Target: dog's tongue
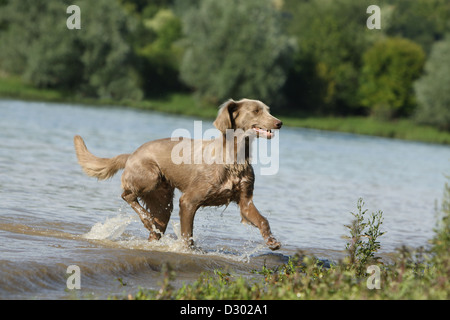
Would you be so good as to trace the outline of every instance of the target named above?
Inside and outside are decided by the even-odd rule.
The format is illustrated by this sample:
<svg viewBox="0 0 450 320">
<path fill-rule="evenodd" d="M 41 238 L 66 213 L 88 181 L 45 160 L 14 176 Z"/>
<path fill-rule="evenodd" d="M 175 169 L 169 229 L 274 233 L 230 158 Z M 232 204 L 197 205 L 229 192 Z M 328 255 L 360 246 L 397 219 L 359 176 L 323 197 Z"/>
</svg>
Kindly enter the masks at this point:
<svg viewBox="0 0 450 320">
<path fill-rule="evenodd" d="M 274 134 L 271 131 L 255 127 L 252 129 L 255 130 L 259 135 L 264 137 L 269 138 L 273 137 Z"/>
</svg>

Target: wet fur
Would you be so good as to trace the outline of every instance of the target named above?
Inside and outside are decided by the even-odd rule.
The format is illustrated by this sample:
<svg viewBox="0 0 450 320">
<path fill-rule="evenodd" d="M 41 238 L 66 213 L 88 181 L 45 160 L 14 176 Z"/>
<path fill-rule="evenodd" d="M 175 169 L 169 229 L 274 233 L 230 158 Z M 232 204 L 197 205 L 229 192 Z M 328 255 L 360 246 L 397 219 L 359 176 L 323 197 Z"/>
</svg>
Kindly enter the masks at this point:
<svg viewBox="0 0 450 320">
<path fill-rule="evenodd" d="M 207 147 L 221 148 L 225 146 L 227 129 L 241 129 L 242 135 L 230 142 L 235 151 L 245 152 L 245 159 L 241 163 L 236 157 L 232 163 L 175 164 L 171 159 L 172 148 L 180 142 L 164 139 L 147 142 L 131 154 L 123 154 L 109 159 L 97 157 L 90 153 L 81 137 L 75 135 L 74 142 L 78 161 L 86 174 L 101 180 L 112 177 L 119 169 L 124 169 L 121 180 L 123 189 L 122 198 L 136 211 L 144 225 L 150 231 L 149 240 L 159 239 L 165 231 L 173 209 L 174 188 L 178 188 L 182 193 L 179 201 L 180 211 L 181 233 L 184 240 L 189 246 L 193 246 L 193 222 L 197 209 L 204 206 L 220 206 L 235 202 L 239 205 L 242 221 L 258 227 L 268 246 L 273 250 L 279 249 L 281 245 L 272 235 L 268 221 L 259 212 L 253 204 L 254 172 L 249 160 L 251 140 L 258 136 L 253 128 L 260 128 L 261 131 L 281 128 L 282 122 L 270 114 L 268 106 L 257 100 L 243 99 L 239 101 L 229 100 L 221 106 L 214 124 L 222 133 L 224 139 L 202 140 L 202 151 Z M 186 143 L 194 144 L 193 140 L 187 139 Z M 235 143 L 240 139 L 246 143 Z M 237 148 L 246 148 L 238 151 Z"/>
</svg>

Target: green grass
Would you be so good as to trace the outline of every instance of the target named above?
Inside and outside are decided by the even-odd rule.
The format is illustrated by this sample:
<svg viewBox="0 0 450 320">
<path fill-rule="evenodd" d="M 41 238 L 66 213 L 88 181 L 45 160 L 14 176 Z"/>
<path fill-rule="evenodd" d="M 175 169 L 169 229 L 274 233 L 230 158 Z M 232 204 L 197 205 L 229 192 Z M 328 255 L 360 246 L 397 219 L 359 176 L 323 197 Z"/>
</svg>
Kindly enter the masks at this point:
<svg viewBox="0 0 450 320">
<path fill-rule="evenodd" d="M 106 99 L 95 99 L 78 96 L 67 92 L 50 89 L 38 89 L 30 85 L 26 84 L 18 77 L 4 77 L 0 76 L 0 98 L 10 98 L 30 101 L 33 100 L 38 101 L 61 102 L 86 104 L 97 105 L 115 105 L 140 109 L 158 111 L 167 113 L 201 117 L 202 118 L 214 118 L 217 114 L 217 106 L 203 106 L 197 102 L 195 98 L 190 94 L 174 93 L 161 98 L 147 99 L 140 101 L 123 100 L 121 101 Z"/>
<path fill-rule="evenodd" d="M 317 129 L 331 131 L 345 132 L 366 135 L 376 136 L 424 142 L 443 144 L 450 144 L 450 132 L 441 131 L 431 126 L 419 125 L 410 120 L 406 119 L 391 121 L 383 121 L 368 117 L 356 117 L 333 117 L 311 118 L 291 118 L 283 119 L 283 123 L 289 126 Z"/>
<path fill-rule="evenodd" d="M 95 99 L 80 97 L 67 92 L 49 89 L 37 89 L 30 85 L 23 83 L 19 77 L 0 77 L 0 97 L 28 100 L 76 103 L 98 105 L 119 105 L 147 110 L 151 110 L 174 114 L 193 116 L 206 119 L 213 119 L 217 114 L 217 106 L 205 105 L 198 102 L 192 95 L 185 93 L 174 93 L 162 98 L 146 99 L 142 101 L 119 101 L 104 99 Z M 309 128 L 322 130 L 344 132 L 424 142 L 443 144 L 450 144 L 450 132 L 444 132 L 430 126 L 419 125 L 407 119 L 392 121 L 382 121 L 367 117 L 301 117 L 283 116 L 283 114 L 276 114 L 286 126 Z"/>
<path fill-rule="evenodd" d="M 26 100 L 64 101 L 65 97 L 64 93 L 56 90 L 46 89 L 38 89 L 30 85 L 24 84 L 19 77 L 0 77 L 0 97 L 10 98 L 14 98 Z"/>
<path fill-rule="evenodd" d="M 212 119 L 216 117 L 218 109 L 216 106 L 203 106 L 199 103 L 196 100 L 191 94 L 173 93 L 163 98 L 153 99 L 148 99 L 137 102 L 125 102 L 126 105 L 135 108 L 151 110 L 174 114 L 177 114 Z"/>
</svg>

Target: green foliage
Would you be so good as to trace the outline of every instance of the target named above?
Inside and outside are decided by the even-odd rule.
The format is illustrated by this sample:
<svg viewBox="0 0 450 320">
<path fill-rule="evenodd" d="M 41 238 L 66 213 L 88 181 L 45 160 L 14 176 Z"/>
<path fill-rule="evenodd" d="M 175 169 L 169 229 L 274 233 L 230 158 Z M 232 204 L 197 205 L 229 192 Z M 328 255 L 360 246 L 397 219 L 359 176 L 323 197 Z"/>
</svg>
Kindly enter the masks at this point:
<svg viewBox="0 0 450 320">
<path fill-rule="evenodd" d="M 368 30 L 366 26 L 366 16 L 367 3 L 359 1 L 345 0 L 315 0 L 309 1 L 287 0 L 285 8 L 292 16 L 287 27 L 289 33 L 295 36 L 298 42 L 298 49 L 296 53 L 294 66 L 291 70 L 285 89 L 292 107 L 317 114 L 344 114 L 358 111 L 358 102 L 355 98 L 358 86 L 359 72 L 361 64 L 361 53 L 367 49 L 370 43 L 380 35 L 379 31 Z"/>
<path fill-rule="evenodd" d="M 282 31 L 280 22 L 281 16 L 280 12 L 273 7 L 272 0 L 256 0 L 242 1 L 234 0 L 226 1 L 202 0 L 198 7 L 192 7 L 184 13 L 182 18 L 185 35 L 185 41 L 186 49 L 181 66 L 181 78 L 199 94 L 202 98 L 215 104 L 231 97 L 238 99 L 243 97 L 261 99 L 270 105 L 281 99 L 279 91 L 286 79 L 286 71 L 289 66 L 292 45 Z"/>
<path fill-rule="evenodd" d="M 390 0 L 385 3 L 394 7 L 386 33 L 391 36 L 395 36 L 409 39 L 421 45 L 428 54 L 434 42 L 443 39 L 446 32 L 450 32 L 450 2 L 446 0 Z"/>
<path fill-rule="evenodd" d="M 144 37 L 136 40 L 136 52 L 140 62 L 140 68 L 141 72 L 144 76 L 143 88 L 148 96 L 155 95 L 170 91 L 179 91 L 184 89 L 178 78 L 179 66 L 184 51 L 177 43 L 182 36 L 182 27 L 180 19 L 169 9 L 163 8 L 152 15 L 151 18 L 142 18 L 141 33 Z M 152 5 L 145 8 L 154 8 Z M 150 11 L 146 9 L 144 13 Z"/>
<path fill-rule="evenodd" d="M 19 99 L 26 100 L 49 101 L 67 101 L 68 95 L 64 92 L 59 90 L 51 89 L 40 89 L 28 84 L 24 84 L 20 77 L 16 76 L 9 76 L 8 78 L 4 78 L 0 76 L 0 97 L 14 98 Z"/>
<path fill-rule="evenodd" d="M 349 243 L 346 246 L 349 256 L 350 264 L 355 267 L 357 275 L 363 275 L 367 265 L 377 263 L 380 258 L 375 256 L 375 254 L 380 248 L 380 242 L 376 240 L 386 232 L 380 231 L 380 227 L 383 221 L 382 212 L 372 213 L 369 219 L 366 221 L 364 216 L 367 212 L 367 209 L 363 210 L 364 203 L 361 197 L 358 201 L 357 205 L 358 213 L 351 213 L 354 217 L 352 224 L 346 226 L 350 231 Z"/>
<path fill-rule="evenodd" d="M 361 104 L 369 109 L 371 114 L 382 119 L 388 119 L 400 116 L 410 115 L 414 109 L 415 105 L 415 101 L 413 93 L 413 82 L 420 77 L 425 59 L 425 55 L 421 47 L 410 40 L 398 38 L 387 38 L 377 43 L 364 53 L 363 59 L 364 63 L 362 70 L 359 92 L 361 99 Z"/>
<path fill-rule="evenodd" d="M 139 79 L 132 63 L 133 53 L 127 41 L 127 37 L 129 37 L 132 30 L 132 22 L 123 10 L 116 2 L 104 0 L 94 2 L 86 0 L 86 3 L 80 3 L 80 7 L 84 7 L 83 14 L 84 29 L 80 34 L 81 47 L 85 47 L 81 57 L 81 61 L 84 67 L 84 77 L 88 82 L 88 86 L 82 89 L 83 92 L 95 91 L 93 93 L 100 97 L 109 97 L 117 99 L 122 99 L 126 98 L 136 100 L 138 100 L 143 96 L 138 83 Z"/>
<path fill-rule="evenodd" d="M 440 218 L 436 229 L 435 230 L 435 236 L 432 240 L 432 244 L 433 246 L 432 250 L 435 254 L 436 259 L 443 258 L 447 259 L 447 271 L 450 271 L 450 256 L 449 252 L 450 244 L 450 183 L 446 183 L 445 186 L 443 200 L 441 205 L 440 212 L 438 210 L 438 214 Z"/>
<path fill-rule="evenodd" d="M 40 88 L 72 89 L 86 96 L 119 99 L 139 99 L 143 96 L 138 84 L 138 76 L 132 64 L 132 51 L 126 40 L 132 29 L 129 18 L 117 2 L 105 0 L 93 1 L 81 0 L 76 3 L 81 8 L 82 16 L 82 25 L 80 30 L 68 30 L 66 25 L 68 1 L 61 0 L 57 1 L 25 0 L 23 1 L 12 1 L 2 8 L 0 16 L 1 23 L 6 25 L 5 31 L 0 34 L 0 40 L 2 47 L 0 54 L 0 66 L 3 70 L 15 74 L 22 75 L 25 80 Z"/>
<path fill-rule="evenodd" d="M 418 122 L 430 124 L 445 130 L 450 130 L 450 74 L 449 70 L 450 62 L 450 34 L 443 40 L 435 43 L 433 47 L 429 58 L 425 66 L 425 73 L 415 84 L 416 93 L 419 106 L 417 111 L 416 118 Z"/>
<path fill-rule="evenodd" d="M 245 97 L 259 99 L 274 107 L 283 107 L 275 111 L 286 117 L 337 116 L 343 117 L 372 115 L 382 120 L 390 119 L 401 121 L 408 117 L 437 128 L 449 130 L 448 73 L 444 67 L 449 64 L 445 34 L 450 34 L 450 2 L 446 0 L 378 0 L 374 2 L 347 0 L 250 0 L 246 1 L 182 0 L 80 0 L 76 3 L 81 9 L 82 30 L 66 29 L 67 8 L 72 2 L 68 0 L 0 0 L 0 76 L 22 78 L 25 86 L 60 91 L 59 95 L 73 99 L 94 98 L 135 105 L 143 96 L 152 102 L 144 100 L 144 105 L 191 92 L 202 98 L 194 100 L 194 105 L 176 109 L 185 113 L 196 114 L 204 108 L 210 115 L 209 106 L 216 106 L 225 99 Z M 366 10 L 371 3 L 381 7 L 381 30 L 369 30 L 365 24 L 369 15 Z M 427 72 L 413 88 L 412 83 L 420 75 L 426 52 L 428 56 Z M 388 123 L 389 129 L 381 130 L 383 136 L 398 136 Z"/>
</svg>

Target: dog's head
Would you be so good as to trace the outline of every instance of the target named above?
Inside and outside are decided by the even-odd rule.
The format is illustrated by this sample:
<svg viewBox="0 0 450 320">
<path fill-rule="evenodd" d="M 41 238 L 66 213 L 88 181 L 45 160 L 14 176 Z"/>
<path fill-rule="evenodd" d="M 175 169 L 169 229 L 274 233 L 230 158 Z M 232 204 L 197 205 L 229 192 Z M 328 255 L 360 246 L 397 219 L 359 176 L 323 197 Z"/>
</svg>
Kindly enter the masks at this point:
<svg viewBox="0 0 450 320">
<path fill-rule="evenodd" d="M 224 134 L 226 134 L 226 129 L 241 129 L 248 135 L 254 134 L 258 137 L 262 137 L 270 140 L 274 134 L 272 130 L 281 128 L 283 122 L 271 115 L 269 107 L 260 101 L 256 100 L 244 99 L 237 101 L 231 99 L 220 106 L 217 118 L 214 122 L 214 126 Z"/>
</svg>

